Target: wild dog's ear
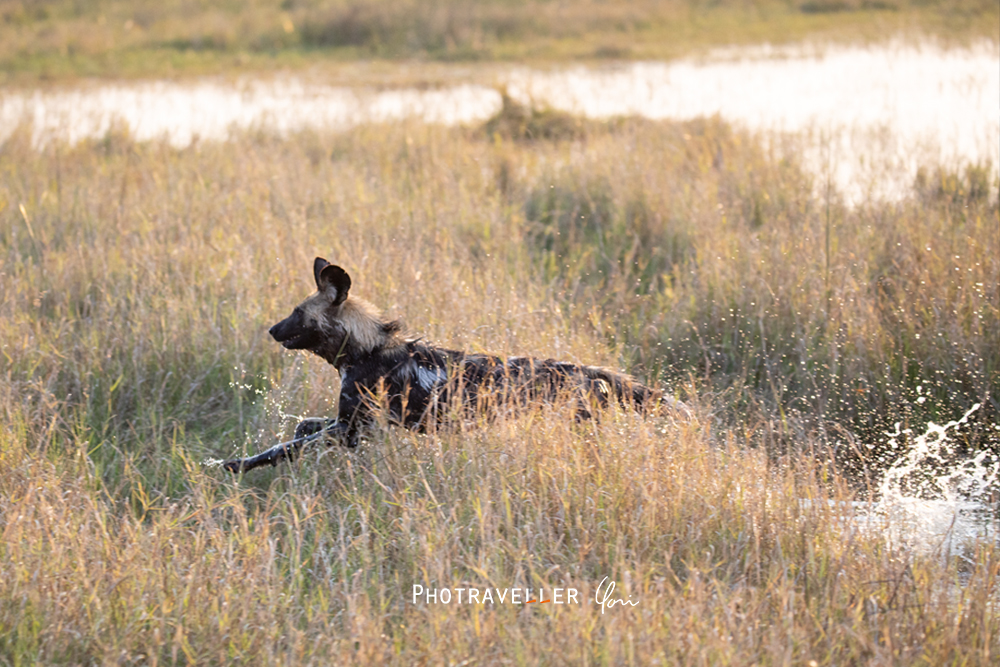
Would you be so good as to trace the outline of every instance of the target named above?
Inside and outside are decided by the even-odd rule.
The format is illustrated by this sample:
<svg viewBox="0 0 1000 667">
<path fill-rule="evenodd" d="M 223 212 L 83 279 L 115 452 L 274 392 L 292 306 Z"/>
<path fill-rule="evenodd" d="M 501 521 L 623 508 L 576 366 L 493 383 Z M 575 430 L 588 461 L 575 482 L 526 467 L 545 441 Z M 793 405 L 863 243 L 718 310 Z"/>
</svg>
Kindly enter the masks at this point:
<svg viewBox="0 0 1000 667">
<path fill-rule="evenodd" d="M 330 263 L 325 259 L 317 256 L 314 261 L 314 278 L 316 283 L 317 289 L 321 291 L 323 288 L 321 281 L 321 273 Z"/>
<path fill-rule="evenodd" d="M 333 304 L 337 305 L 341 303 L 347 298 L 351 283 L 350 277 L 345 270 L 336 265 L 332 265 L 324 259 L 317 257 L 314 263 L 314 272 L 317 288 L 320 292 L 331 293 Z"/>
</svg>

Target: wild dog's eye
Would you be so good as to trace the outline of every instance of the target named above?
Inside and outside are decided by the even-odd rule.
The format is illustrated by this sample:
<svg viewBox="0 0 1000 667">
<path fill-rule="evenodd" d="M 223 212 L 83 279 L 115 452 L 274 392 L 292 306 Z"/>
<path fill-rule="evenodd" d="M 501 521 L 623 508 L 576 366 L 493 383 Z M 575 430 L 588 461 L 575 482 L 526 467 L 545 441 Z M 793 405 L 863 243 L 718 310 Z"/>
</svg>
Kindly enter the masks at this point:
<svg viewBox="0 0 1000 667">
<path fill-rule="evenodd" d="M 293 315 L 300 326 L 315 325 L 314 318 L 310 317 L 306 311 L 300 307 L 296 307 L 293 312 Z"/>
</svg>

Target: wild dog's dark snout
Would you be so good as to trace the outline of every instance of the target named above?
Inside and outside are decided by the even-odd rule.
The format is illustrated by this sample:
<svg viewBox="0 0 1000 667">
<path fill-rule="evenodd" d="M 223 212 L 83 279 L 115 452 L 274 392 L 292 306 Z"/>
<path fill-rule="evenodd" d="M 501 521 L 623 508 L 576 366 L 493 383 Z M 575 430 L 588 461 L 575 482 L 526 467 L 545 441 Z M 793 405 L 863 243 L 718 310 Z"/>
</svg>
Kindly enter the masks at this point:
<svg viewBox="0 0 1000 667">
<path fill-rule="evenodd" d="M 307 325 L 306 319 L 301 310 L 296 309 L 289 317 L 279 322 L 270 328 L 269 333 L 274 339 L 288 349 L 301 349 L 308 348 L 314 344 L 318 337 L 318 333 Z"/>
<path fill-rule="evenodd" d="M 276 341 L 281 342 L 282 338 L 281 327 L 284 321 L 282 321 L 274 325 L 269 329 L 269 333 Z"/>
<path fill-rule="evenodd" d="M 269 330 L 270 335 L 278 342 L 283 342 L 294 335 L 294 329 L 301 329 L 301 317 L 297 317 L 298 313 L 293 311 L 293 314 L 277 323 L 272 326 Z"/>
</svg>

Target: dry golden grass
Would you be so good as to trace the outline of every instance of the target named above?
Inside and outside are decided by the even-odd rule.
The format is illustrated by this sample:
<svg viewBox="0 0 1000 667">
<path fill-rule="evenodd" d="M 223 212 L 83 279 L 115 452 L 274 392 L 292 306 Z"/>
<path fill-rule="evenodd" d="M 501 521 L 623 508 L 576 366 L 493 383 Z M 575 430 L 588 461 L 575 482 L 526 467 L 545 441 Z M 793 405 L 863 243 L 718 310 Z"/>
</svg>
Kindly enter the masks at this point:
<svg viewBox="0 0 1000 667">
<path fill-rule="evenodd" d="M 990 664 L 997 656 L 999 551 L 987 541 L 969 545 L 958 559 L 892 548 L 848 518 L 843 502 L 867 498 L 864 475 L 844 465 L 876 466 L 850 448 L 888 418 L 956 417 L 971 402 L 986 399 L 985 420 L 996 421 L 1000 232 L 995 183 L 976 172 L 925 172 L 911 200 L 851 208 L 817 199 L 803 172 L 716 120 L 680 124 L 628 121 L 579 126 L 565 139 L 537 142 L 509 134 L 408 125 L 360 128 L 345 135 L 301 135 L 284 140 L 253 134 L 179 150 L 118 135 L 80 146 L 32 149 L 22 129 L 0 151 L 0 663 L 701 664 Z M 356 451 L 313 451 L 297 464 L 236 479 L 201 461 L 267 445 L 287 434 L 299 416 L 331 414 L 336 394 L 335 373 L 319 361 L 269 342 L 265 329 L 310 291 L 309 265 L 317 253 L 345 265 L 357 291 L 435 342 L 475 350 L 545 355 L 627 368 L 652 381 L 667 377 L 698 411 L 693 423 L 615 413 L 598 424 L 576 424 L 554 405 L 488 424 L 466 424 L 424 436 L 388 427 Z M 412 604 L 412 586 L 574 586 L 584 599 L 578 606 Z M 638 605 L 604 611 L 592 600 L 605 575 Z M 910 394 L 918 381 L 932 397 L 918 412 Z M 971 428 L 969 446 L 989 446 L 984 429 Z"/>
</svg>

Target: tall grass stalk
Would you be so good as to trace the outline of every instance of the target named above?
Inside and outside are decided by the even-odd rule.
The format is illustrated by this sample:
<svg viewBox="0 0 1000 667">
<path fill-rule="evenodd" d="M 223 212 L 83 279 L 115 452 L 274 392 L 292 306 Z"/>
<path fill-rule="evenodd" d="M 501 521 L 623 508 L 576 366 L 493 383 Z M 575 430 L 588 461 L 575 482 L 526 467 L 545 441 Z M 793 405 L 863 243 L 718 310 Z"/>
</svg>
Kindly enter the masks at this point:
<svg viewBox="0 0 1000 667">
<path fill-rule="evenodd" d="M 3 663 L 512 663 L 529 664 L 988 663 L 996 657 L 998 551 L 987 539 L 967 545 L 959 559 L 892 548 L 850 518 L 849 501 L 866 500 L 863 474 L 844 469 L 845 458 L 877 468 L 878 439 L 864 429 L 892 416 L 916 422 L 981 400 L 994 423 L 998 378 L 997 183 L 981 188 L 980 171 L 927 170 L 906 202 L 845 208 L 830 196 L 828 217 L 801 169 L 716 120 L 676 124 L 623 120 L 577 126 L 567 137 L 537 142 L 509 133 L 409 125 L 364 127 L 342 135 L 306 134 L 283 140 L 254 132 L 181 150 L 112 133 L 100 141 L 34 151 L 24 128 L 0 148 L 0 657 Z M 550 356 L 626 368 L 687 398 L 699 414 L 691 424 L 614 412 L 597 424 L 576 424 L 559 405 L 541 406 L 515 419 L 457 425 L 426 435 L 381 428 L 357 451 L 313 451 L 300 463 L 237 480 L 202 462 L 275 442 L 302 416 L 332 413 L 337 390 L 334 372 L 317 359 L 283 350 L 268 339 L 265 329 L 311 290 L 309 265 L 317 253 L 348 267 L 357 291 L 435 342 L 465 349 Z M 579 606 L 413 604 L 413 584 L 429 587 L 576 587 L 582 592 Z M 605 575 L 637 605 L 604 610 L 592 600 Z M 825 254 L 818 239 L 829 219 L 837 225 L 836 248 Z M 986 428 L 969 428 L 968 447 L 989 446 Z M 824 315 L 826 260 L 833 294 L 830 317 Z"/>
</svg>

